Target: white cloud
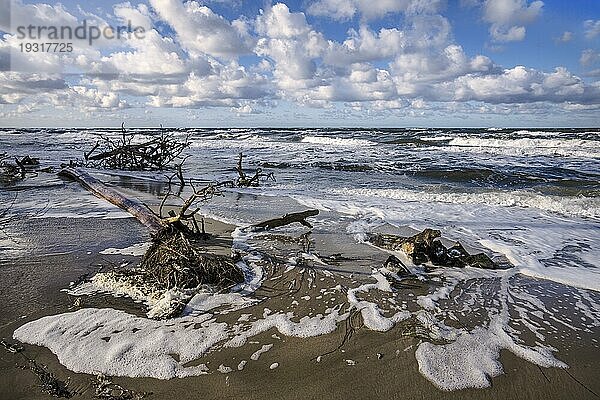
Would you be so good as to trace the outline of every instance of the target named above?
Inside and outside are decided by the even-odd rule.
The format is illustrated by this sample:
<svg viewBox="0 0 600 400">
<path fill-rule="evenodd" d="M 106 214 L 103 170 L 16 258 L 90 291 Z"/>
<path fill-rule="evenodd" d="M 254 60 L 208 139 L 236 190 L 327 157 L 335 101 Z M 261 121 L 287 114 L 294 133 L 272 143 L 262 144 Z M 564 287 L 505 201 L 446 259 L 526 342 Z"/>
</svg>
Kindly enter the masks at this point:
<svg viewBox="0 0 600 400">
<path fill-rule="evenodd" d="M 592 19 L 584 21 L 584 23 L 585 37 L 590 40 L 595 38 L 600 35 L 600 20 L 590 20 Z"/>
<path fill-rule="evenodd" d="M 534 21 L 541 13 L 544 3 L 541 1 L 533 1 L 530 5 L 527 0 L 485 0 L 483 7 L 483 17 L 485 21 L 491 23 L 490 30 L 490 34 L 495 41 L 501 42 L 520 41 L 525 38 L 526 30 L 525 25 Z"/>
<path fill-rule="evenodd" d="M 32 25 L 37 26 L 46 26 L 50 25 L 59 26 L 75 26 L 77 23 L 77 18 L 72 14 L 68 12 L 62 4 L 51 5 L 42 3 L 34 4 L 23 4 L 21 0 L 0 0 L 0 6 L 3 11 L 0 15 L 0 30 L 7 32 L 12 32 L 15 27 Z"/>
<path fill-rule="evenodd" d="M 151 5 L 123 3 L 113 7 L 114 18 L 147 28 L 143 39 L 126 38 L 101 53 L 95 49 L 80 50 L 62 59 L 40 54 L 26 61 L 40 70 L 37 74 L 1 73 L 0 81 L 0 108 L 31 110 L 41 107 L 107 112 L 141 104 L 152 107 L 194 108 L 205 107 L 228 107 L 237 115 L 255 114 L 279 98 L 307 106 L 336 109 L 343 104 L 346 112 L 380 113 L 390 109 L 397 113 L 417 116 L 432 110 L 487 113 L 542 112 L 542 104 L 568 105 L 571 109 L 588 109 L 600 103 L 600 84 L 587 84 L 564 68 L 546 72 L 520 66 L 502 69 L 485 56 L 468 54 L 453 38 L 450 22 L 438 13 L 444 3 L 414 0 L 370 2 L 359 0 L 338 0 L 339 8 L 325 14 L 338 20 L 361 16 L 357 28 L 349 30 L 344 40 L 331 40 L 309 24 L 303 12 L 292 12 L 285 4 L 280 3 L 267 7 L 253 20 L 242 18 L 230 21 L 195 1 L 149 0 Z M 539 16 L 543 3 L 517 0 L 479 1 L 495 41 L 520 41 L 526 35 L 525 26 Z M 62 6 L 32 5 L 31 11 L 41 20 L 59 13 L 68 23 L 77 23 Z M 395 12 L 405 13 L 396 26 L 374 29 L 368 25 L 367 20 Z M 84 72 L 81 79 L 67 83 L 53 68 L 61 63 Z M 585 66 L 592 66 L 600 57 L 595 49 L 583 51 L 580 62 Z M 0 40 L 0 62 L 6 70 L 6 54 L 13 38 L 8 36 Z M 241 65 L 240 57 L 249 53 L 258 57 L 249 65 Z M 331 5 L 333 0 L 312 2 L 311 7 Z M 571 40 L 572 34 L 565 31 L 560 40 Z M 164 21 L 174 30 L 160 28 Z"/>
<path fill-rule="evenodd" d="M 222 106 L 239 108 L 242 100 L 253 100 L 260 101 L 270 96 L 268 81 L 262 76 L 258 74 L 248 73 L 244 67 L 234 62 L 227 65 L 213 64 L 213 73 L 201 76 L 192 71 L 183 84 L 172 87 L 167 91 L 160 90 L 156 95 L 151 96 L 149 104 L 158 107 L 179 107 L 196 108 L 206 106 Z"/>
<path fill-rule="evenodd" d="M 250 38 L 243 36 L 244 32 L 239 30 L 240 23 L 231 23 L 220 15 L 216 14 L 209 8 L 201 5 L 195 1 L 190 1 L 183 3 L 179 0 L 149 0 L 151 5 L 161 18 L 171 26 L 176 31 L 178 40 L 186 51 L 193 53 L 197 52 L 216 57 L 234 58 L 240 55 L 250 53 L 251 43 Z"/>
<path fill-rule="evenodd" d="M 321 16 L 326 16 L 338 20 L 347 20 L 352 18 L 359 13 L 363 19 L 370 20 L 383 17 L 387 14 L 400 13 L 415 14 L 436 13 L 445 7 L 446 0 L 380 0 L 376 1 L 368 0 L 317 0 L 309 5 L 307 12 L 312 15 Z"/>
<path fill-rule="evenodd" d="M 133 39 L 128 41 L 129 45 L 135 49 L 132 51 L 116 51 L 92 64 L 97 70 L 97 72 L 110 73 L 118 73 L 130 75 L 148 75 L 154 77 L 161 75 L 168 75 L 185 73 L 189 70 L 179 48 L 171 38 L 164 37 L 160 36 L 156 30 L 148 30 L 142 39 Z"/>
<path fill-rule="evenodd" d="M 573 38 L 573 32 L 569 31 L 565 31 L 558 39 L 557 37 L 557 41 L 564 43 L 570 42 Z"/>
<path fill-rule="evenodd" d="M 358 62 L 368 62 L 390 58 L 397 54 L 402 52 L 411 44 L 405 32 L 395 28 L 388 29 L 383 28 L 378 32 L 374 32 L 365 25 L 361 25 L 358 31 L 350 30 L 350 35 L 344 42 L 340 43 L 330 41 L 324 60 L 328 65 L 338 65 L 343 66 Z"/>
<path fill-rule="evenodd" d="M 514 103 L 549 102 L 560 103 L 568 101 L 595 102 L 600 101 L 600 92 L 597 88 L 587 87 L 582 80 L 561 66 L 551 73 L 546 73 L 520 66 L 510 69 L 506 69 L 500 74 L 481 76 L 468 75 L 462 76 L 451 82 L 441 85 L 454 100 L 463 101 L 478 100 L 494 104 L 503 103 Z"/>
<path fill-rule="evenodd" d="M 581 65 L 585 67 L 587 67 L 591 65 L 597 63 L 595 62 L 600 61 L 600 52 L 597 51 L 593 49 L 586 49 L 584 50 L 583 50 L 579 60 Z"/>
<path fill-rule="evenodd" d="M 0 104 L 18 104 L 21 110 L 31 111 L 44 105 L 62 109 L 78 109 L 82 110 L 127 108 L 127 103 L 121 99 L 117 93 L 103 91 L 96 88 L 91 88 L 77 85 L 69 86 L 60 76 L 44 74 L 27 74 L 15 72 L 0 72 Z"/>
<path fill-rule="evenodd" d="M 255 51 L 258 55 L 270 58 L 274 63 L 274 75 L 278 85 L 282 88 L 290 88 L 313 85 L 317 67 L 314 60 L 322 54 L 328 44 L 321 34 L 313 30 L 308 24 L 303 13 L 291 13 L 285 4 L 277 3 L 256 18 L 256 30 L 263 37 L 258 40 Z"/>
<path fill-rule="evenodd" d="M 123 24 L 130 22 L 133 27 L 142 27 L 146 31 L 152 30 L 153 24 L 150 15 L 150 10 L 146 4 L 141 3 L 136 6 L 132 6 L 130 2 L 126 2 L 124 3 L 116 4 L 113 8 L 114 15 L 120 19 Z"/>
<path fill-rule="evenodd" d="M 67 84 L 59 75 L 37 74 L 25 74 L 17 72 L 0 72 L 0 104 L 17 104 L 27 97 L 33 97 L 42 96 L 47 93 L 59 91 L 68 88 Z"/>
</svg>

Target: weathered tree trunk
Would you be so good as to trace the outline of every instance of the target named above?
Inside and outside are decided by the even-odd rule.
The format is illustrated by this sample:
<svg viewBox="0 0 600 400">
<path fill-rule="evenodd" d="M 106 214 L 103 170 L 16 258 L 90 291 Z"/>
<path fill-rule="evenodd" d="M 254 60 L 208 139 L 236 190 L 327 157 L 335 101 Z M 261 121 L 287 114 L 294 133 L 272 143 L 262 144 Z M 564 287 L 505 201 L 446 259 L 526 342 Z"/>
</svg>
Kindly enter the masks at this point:
<svg viewBox="0 0 600 400">
<path fill-rule="evenodd" d="M 78 182 L 86 189 L 98 197 L 106 200 L 131 214 L 133 216 L 145 226 L 153 233 L 159 232 L 164 226 L 159 218 L 148 210 L 142 203 L 135 200 L 127 198 L 114 189 L 111 188 L 82 170 L 77 168 L 65 167 L 58 174 L 70 178 Z"/>
<path fill-rule="evenodd" d="M 306 218 L 313 216 L 319 215 L 319 210 L 314 209 L 301 212 L 287 214 L 282 217 L 264 221 L 260 223 L 252 226 L 256 230 L 268 230 L 287 225 L 293 223 L 299 223 L 307 227 L 312 228 L 312 225 L 306 221 Z"/>
</svg>

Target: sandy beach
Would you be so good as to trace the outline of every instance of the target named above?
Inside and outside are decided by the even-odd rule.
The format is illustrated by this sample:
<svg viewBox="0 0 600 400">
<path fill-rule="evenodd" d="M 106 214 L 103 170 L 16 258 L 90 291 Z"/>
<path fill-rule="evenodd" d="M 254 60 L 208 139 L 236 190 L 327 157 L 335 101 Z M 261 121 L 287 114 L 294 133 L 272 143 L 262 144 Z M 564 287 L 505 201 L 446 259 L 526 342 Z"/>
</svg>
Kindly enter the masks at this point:
<svg viewBox="0 0 600 400">
<path fill-rule="evenodd" d="M 600 400 L 600 1 L 520 0 L 259 0 L 144 0 L 126 1 L 0 0 L 0 400 L 88 399 L 115 400 L 469 399 L 478 400 Z"/>
<path fill-rule="evenodd" d="M 376 281 L 361 266 L 380 267 L 389 254 L 366 244 L 348 244 L 344 236 L 331 233 L 314 234 L 312 253 L 324 258 L 341 253 L 345 255 L 327 268 L 309 260 L 302 266 L 289 267 L 278 262 L 302 251 L 299 245 L 284 242 L 273 231 L 248 242 L 273 257 L 270 262 L 260 261 L 265 274 L 259 288 L 250 295 L 258 303 L 228 312 L 226 305 L 209 310 L 213 322 L 234 325 L 240 321 L 257 321 L 279 313 L 294 312 L 291 321 L 330 314 L 333 306 L 351 314 L 335 324 L 332 332 L 315 335 L 291 334 L 281 327 L 275 326 L 248 336 L 241 347 L 224 347 L 222 341 L 184 367 L 204 364 L 202 375 L 167 380 L 149 378 L 111 377 L 112 382 L 139 395 L 146 392 L 149 398 L 180 398 L 201 399 L 244 398 L 259 399 L 270 398 L 293 399 L 318 398 L 350 399 L 371 398 L 521 398 L 576 399 L 595 398 L 600 389 L 596 378 L 600 369 L 597 329 L 572 331 L 562 324 L 546 338 L 545 345 L 557 348 L 557 356 L 569 368 L 544 368 L 527 361 L 506 350 L 500 352 L 502 373 L 490 380 L 491 386 L 484 389 L 440 390 L 419 371 L 415 350 L 423 341 L 436 340 L 414 321 L 419 308 L 413 299 L 435 290 L 435 281 L 400 281 L 392 292 L 368 291 L 363 299 L 389 308 L 381 314 L 390 317 L 394 309 L 390 299 L 411 315 L 383 333 L 368 329 L 362 315 L 348 303 L 348 289 Z M 22 250 L 3 258 L 0 279 L 3 284 L 0 336 L 11 341 L 16 328 L 43 317 L 95 309 L 115 309 L 145 319 L 145 305 L 107 293 L 73 297 L 62 291 L 83 275 L 117 267 L 125 262 L 135 265 L 141 257 L 110 253 L 107 249 L 124 249 L 150 240 L 146 230 L 133 218 L 47 218 L 43 216 L 25 219 L 9 228 Z M 23 343 L 24 351 L 17 353 L 1 352 L 0 397 L 8 399 L 36 399 L 49 397 L 40 391 L 40 379 L 25 367 L 31 358 L 67 385 L 75 398 L 95 398 L 94 374 L 74 373 L 59 362 L 56 355 L 46 348 Z M 569 286 L 515 275 L 517 288 L 533 287 L 540 292 L 557 293 L 543 304 L 548 308 L 558 307 L 565 319 L 578 312 L 575 303 L 559 299 L 570 295 Z M 207 218 L 206 228 L 220 239 L 212 251 L 231 252 L 233 226 Z M 485 318 L 469 312 L 455 322 L 466 328 L 479 326 Z M 457 284 L 452 293 L 468 292 L 474 281 L 470 280 Z M 180 326 L 187 317 L 160 322 L 164 327 Z M 511 325 L 518 330 L 525 328 L 517 317 Z M 535 343 L 535 338 L 524 336 L 526 343 Z"/>
</svg>

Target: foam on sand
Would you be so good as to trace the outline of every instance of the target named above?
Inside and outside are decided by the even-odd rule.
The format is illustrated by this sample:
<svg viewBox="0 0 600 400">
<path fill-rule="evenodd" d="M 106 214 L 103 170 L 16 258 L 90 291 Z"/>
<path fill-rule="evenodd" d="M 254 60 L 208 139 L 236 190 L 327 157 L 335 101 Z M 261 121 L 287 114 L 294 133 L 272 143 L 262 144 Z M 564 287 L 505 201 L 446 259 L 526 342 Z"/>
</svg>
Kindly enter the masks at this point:
<svg viewBox="0 0 600 400">
<path fill-rule="evenodd" d="M 182 319 L 176 322 L 177 329 L 168 328 L 164 322 L 137 317 L 119 310 L 87 308 L 74 312 L 42 318 L 24 325 L 14 332 L 14 338 L 24 342 L 46 347 L 56 354 L 61 363 L 74 372 L 93 374 L 101 372 L 107 375 L 137 377 L 152 377 L 161 379 L 206 374 L 206 367 L 184 367 L 185 363 L 197 359 L 219 342 L 227 338 L 227 324 L 211 321 L 209 314 L 192 320 Z M 169 354 L 178 354 L 178 361 Z"/>
<path fill-rule="evenodd" d="M 360 311 L 365 325 L 368 329 L 376 331 L 384 332 L 389 330 L 398 322 L 410 317 L 410 312 L 406 311 L 401 311 L 388 318 L 383 315 L 380 308 L 376 303 L 363 300 L 358 300 L 357 295 L 362 292 L 367 292 L 375 289 L 391 293 L 392 289 L 386 277 L 380 272 L 376 272 L 370 276 L 376 279 L 376 283 L 372 283 L 364 284 L 356 288 L 349 289 L 347 295 L 348 301 L 351 307 Z"/>
<path fill-rule="evenodd" d="M 75 312 L 45 317 L 25 324 L 15 331 L 13 337 L 23 342 L 46 347 L 56 354 L 62 365 L 75 372 L 94 374 L 100 372 L 111 376 L 151 377 L 161 379 L 207 374 L 206 366 L 185 367 L 188 362 L 195 360 L 219 346 L 238 347 L 246 343 L 247 339 L 274 327 L 283 335 L 306 338 L 330 333 L 335 330 L 338 322 L 347 318 L 347 314 L 340 315 L 335 309 L 328 315 L 320 314 L 314 317 L 303 316 L 297 323 L 292 321 L 294 313 L 276 313 L 254 322 L 245 331 L 243 322 L 232 325 L 216 322 L 210 314 L 159 321 L 134 316 L 119 310 L 87 308 Z M 258 359 L 261 353 L 269 350 L 272 345 L 264 345 L 251 359 Z"/>
<path fill-rule="evenodd" d="M 554 357 L 550 348 L 542 345 L 531 347 L 520 344 L 511 334 L 516 334 L 515 330 L 508 325 L 510 319 L 508 310 L 509 286 L 510 275 L 505 275 L 501 280 L 501 287 L 499 295 L 501 299 L 501 308 L 496 315 L 492 315 L 488 327 L 477 327 L 470 332 L 454 330 L 459 333 L 457 337 L 452 343 L 444 345 L 437 345 L 426 342 L 419 345 L 415 353 L 420 372 L 440 389 L 447 390 L 456 390 L 468 388 L 483 388 L 491 385 L 490 379 L 503 373 L 502 365 L 499 360 L 501 349 L 507 349 L 517 356 L 542 367 L 552 367 L 567 368 L 566 364 Z"/>
</svg>

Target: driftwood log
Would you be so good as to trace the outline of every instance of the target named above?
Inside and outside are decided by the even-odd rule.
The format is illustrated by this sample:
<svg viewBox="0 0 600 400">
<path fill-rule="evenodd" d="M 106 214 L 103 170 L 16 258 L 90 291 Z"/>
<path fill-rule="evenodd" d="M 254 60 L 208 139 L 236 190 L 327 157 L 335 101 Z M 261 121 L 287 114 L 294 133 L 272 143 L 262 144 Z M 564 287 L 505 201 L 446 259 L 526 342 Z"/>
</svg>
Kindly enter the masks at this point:
<svg viewBox="0 0 600 400">
<path fill-rule="evenodd" d="M 141 143 L 134 142 L 134 138 L 147 136 L 140 134 L 127 134 L 123 123 L 121 138 L 115 139 L 104 135 L 100 135 L 101 140 L 97 142 L 89 151 L 84 153 L 85 165 L 89 167 L 128 170 L 162 170 L 179 157 L 183 150 L 190 146 L 189 137 L 184 140 L 179 140 L 161 128 L 159 135 L 154 135 L 149 139 Z"/>
<path fill-rule="evenodd" d="M 126 197 L 117 191 L 111 188 L 81 169 L 76 168 L 66 167 L 59 172 L 59 175 L 70 178 L 78 182 L 85 188 L 99 198 L 106 200 L 134 216 L 139 221 L 151 231 L 154 235 L 166 227 L 159 218 L 147 209 L 147 207 L 140 202 Z"/>
<path fill-rule="evenodd" d="M 290 224 L 295 223 L 299 223 L 309 228 L 312 228 L 312 226 L 306 219 L 306 218 L 315 216 L 319 214 L 319 210 L 313 209 L 300 212 L 290 213 L 283 216 L 279 218 L 276 218 L 261 222 L 257 224 L 252 226 L 252 229 L 256 231 L 269 230 Z"/>
<path fill-rule="evenodd" d="M 109 273 L 112 279 L 142 288 L 151 287 L 159 291 L 194 289 L 200 285 L 207 284 L 227 288 L 234 284 L 243 282 L 245 278 L 243 271 L 236 264 L 231 256 L 209 253 L 204 246 L 211 236 L 204 233 L 204 223 L 201 230 L 197 225 L 194 217 L 198 209 L 188 211 L 196 201 L 209 200 L 215 193 L 215 185 L 210 185 L 203 189 L 194 189 L 192 195 L 184 203 L 179 213 L 171 212 L 168 217 L 162 218 L 138 201 L 126 197 L 80 169 L 67 167 L 61 171 L 60 175 L 74 179 L 96 196 L 106 200 L 131 214 L 151 231 L 153 237 L 151 246 L 144 255 L 138 269 Z M 185 304 L 178 300 L 171 303 L 169 311 L 151 315 L 152 318 L 169 318 L 177 315 Z M 183 222 L 187 220 L 194 222 L 195 228 L 191 229 Z"/>
</svg>

